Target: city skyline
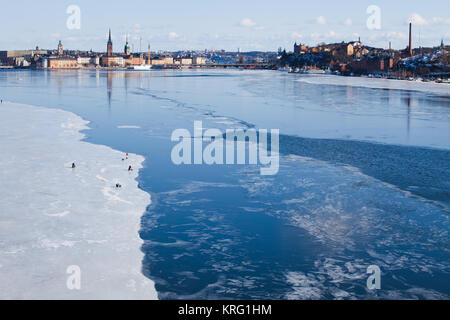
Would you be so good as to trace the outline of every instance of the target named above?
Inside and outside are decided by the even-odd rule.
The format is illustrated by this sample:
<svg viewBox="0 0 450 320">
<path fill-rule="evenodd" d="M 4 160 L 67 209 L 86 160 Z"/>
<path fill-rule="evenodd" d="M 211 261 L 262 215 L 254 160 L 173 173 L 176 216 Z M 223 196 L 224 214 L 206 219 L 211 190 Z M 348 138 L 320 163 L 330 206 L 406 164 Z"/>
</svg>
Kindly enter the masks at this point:
<svg viewBox="0 0 450 320">
<path fill-rule="evenodd" d="M 314 45 L 323 42 L 328 43 L 361 39 L 366 45 L 387 48 L 390 41 L 394 49 L 404 49 L 408 43 L 408 21 L 412 20 L 414 24 L 413 35 L 413 47 L 439 45 L 442 39 L 447 43 L 450 39 L 450 17 L 442 15 L 450 11 L 450 3 L 442 1 L 432 7 L 423 2 L 415 1 L 408 2 L 408 6 L 397 2 L 393 3 L 383 0 L 376 3 L 363 2 L 348 6 L 329 1 L 318 3 L 307 3 L 287 1 L 277 6 L 267 1 L 244 3 L 233 0 L 223 3 L 212 3 L 205 1 L 186 2 L 174 1 L 169 4 L 153 3 L 137 0 L 130 6 L 121 3 L 78 1 L 74 3 L 63 1 L 57 4 L 44 1 L 33 3 L 20 0 L 14 3 L 14 8 L 21 7 L 20 11 L 14 10 L 12 4 L 6 2 L 3 7 L 5 13 L 0 22 L 0 50 L 9 50 L 39 47 L 49 49 L 54 48 L 60 39 L 66 49 L 105 51 L 104 43 L 108 36 L 108 29 L 112 29 L 112 37 L 116 51 L 125 43 L 127 34 L 133 52 L 139 51 L 142 38 L 142 51 L 146 51 L 149 41 L 155 51 L 199 50 L 210 49 L 235 51 L 239 48 L 243 51 L 275 51 L 280 47 L 290 49 L 294 42 Z M 366 23 L 369 16 L 366 9 L 371 5 L 377 5 L 381 11 L 381 29 L 369 30 Z M 69 5 L 76 5 L 80 10 L 80 29 L 69 29 L 66 24 L 70 16 L 67 12 Z"/>
</svg>

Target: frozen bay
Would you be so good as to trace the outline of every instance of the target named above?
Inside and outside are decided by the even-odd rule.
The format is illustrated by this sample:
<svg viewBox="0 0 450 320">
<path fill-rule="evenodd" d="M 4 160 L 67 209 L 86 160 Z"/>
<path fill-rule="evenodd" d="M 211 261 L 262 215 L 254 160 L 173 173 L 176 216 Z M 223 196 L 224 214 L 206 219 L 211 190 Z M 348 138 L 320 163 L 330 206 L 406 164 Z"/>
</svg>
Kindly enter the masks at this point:
<svg viewBox="0 0 450 320">
<path fill-rule="evenodd" d="M 0 96 L 8 100 L 72 111 L 90 121 L 85 140 L 146 157 L 138 178 L 140 188 L 152 194 L 152 204 L 142 216 L 140 234 L 144 244 L 143 273 L 155 282 L 159 297 L 163 299 L 178 298 L 308 299 L 447 298 L 450 294 L 449 243 L 450 107 L 448 91 L 415 90 L 399 81 L 393 85 L 378 79 L 351 79 L 339 77 L 312 82 L 297 75 L 268 71 L 185 70 L 181 71 L 132 72 L 74 71 L 48 72 L 0 72 Z M 201 120 L 207 128 L 261 128 L 281 130 L 280 150 L 282 154 L 279 174 L 273 177 L 261 177 L 256 166 L 174 166 L 171 161 L 171 133 L 178 128 L 192 130 L 195 120 Z M 367 267 L 374 264 L 382 268 L 382 290 L 373 292 L 366 289 Z"/>
</svg>

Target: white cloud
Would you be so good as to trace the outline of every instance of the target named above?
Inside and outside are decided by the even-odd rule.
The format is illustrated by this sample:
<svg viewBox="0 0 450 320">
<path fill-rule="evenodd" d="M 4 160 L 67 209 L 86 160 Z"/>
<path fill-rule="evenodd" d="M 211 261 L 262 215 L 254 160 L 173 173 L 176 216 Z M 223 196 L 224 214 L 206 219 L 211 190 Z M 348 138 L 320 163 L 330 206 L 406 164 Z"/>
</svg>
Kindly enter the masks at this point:
<svg viewBox="0 0 450 320">
<path fill-rule="evenodd" d="M 326 18 L 324 16 L 320 16 L 316 19 L 316 23 L 318 24 L 325 25 L 327 22 Z"/>
<path fill-rule="evenodd" d="M 178 39 L 180 36 L 175 32 L 170 32 L 169 35 L 169 39 Z"/>
<path fill-rule="evenodd" d="M 387 44 L 390 41 L 400 41 L 406 46 L 407 42 L 408 37 L 406 33 L 393 31 L 387 31 L 389 32 L 375 33 L 371 34 L 369 37 L 370 40 L 379 43 L 383 43 Z"/>
<path fill-rule="evenodd" d="M 428 24 L 427 20 L 421 16 L 421 15 L 417 13 L 413 13 L 408 19 L 407 23 L 412 23 L 413 25 L 417 25 L 421 26 L 426 25 Z"/>
<path fill-rule="evenodd" d="M 349 18 L 345 20 L 344 23 L 346 26 L 352 26 L 353 22 L 352 23 L 352 19 Z"/>
<path fill-rule="evenodd" d="M 292 36 L 293 39 L 298 39 L 303 38 L 303 35 L 300 34 L 296 32 L 292 32 L 291 36 Z"/>
<path fill-rule="evenodd" d="M 314 41 L 331 41 L 334 39 L 341 37 L 341 35 L 332 30 L 329 31 L 325 33 L 319 33 L 315 32 L 310 34 L 310 38 Z"/>
<path fill-rule="evenodd" d="M 450 19 L 446 18 L 438 17 L 433 17 L 432 19 L 432 23 L 435 24 L 450 24 Z"/>
<path fill-rule="evenodd" d="M 245 19 L 241 20 L 240 25 L 242 27 L 255 27 L 256 25 L 256 23 L 252 20 L 249 18 L 243 18 Z"/>
<path fill-rule="evenodd" d="M 319 33 L 315 32 L 313 33 L 311 33 L 310 38 L 315 40 L 316 39 L 320 38 L 321 36 Z"/>
<path fill-rule="evenodd" d="M 336 32 L 335 32 L 331 30 L 332 31 L 330 31 L 327 33 L 325 35 L 326 38 L 335 38 L 337 36 Z"/>
<path fill-rule="evenodd" d="M 134 27 L 134 32 L 137 33 L 141 33 L 142 31 L 142 26 L 139 24 L 135 24 Z"/>
<path fill-rule="evenodd" d="M 407 39 L 408 37 L 405 33 L 401 32 L 391 31 L 393 32 L 388 32 L 381 34 L 384 36 L 389 39 Z"/>
</svg>

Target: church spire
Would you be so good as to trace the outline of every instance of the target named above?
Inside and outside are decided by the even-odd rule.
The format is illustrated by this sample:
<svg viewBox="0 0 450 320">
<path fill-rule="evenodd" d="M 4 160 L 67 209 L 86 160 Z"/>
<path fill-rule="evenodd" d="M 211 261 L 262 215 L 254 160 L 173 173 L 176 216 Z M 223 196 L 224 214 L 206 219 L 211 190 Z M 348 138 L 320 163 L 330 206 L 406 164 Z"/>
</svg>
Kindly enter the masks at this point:
<svg viewBox="0 0 450 320">
<path fill-rule="evenodd" d="M 109 37 L 107 45 L 107 56 L 109 57 L 113 57 L 114 55 L 113 50 L 113 46 L 111 34 L 111 28 L 109 31 Z"/>
</svg>

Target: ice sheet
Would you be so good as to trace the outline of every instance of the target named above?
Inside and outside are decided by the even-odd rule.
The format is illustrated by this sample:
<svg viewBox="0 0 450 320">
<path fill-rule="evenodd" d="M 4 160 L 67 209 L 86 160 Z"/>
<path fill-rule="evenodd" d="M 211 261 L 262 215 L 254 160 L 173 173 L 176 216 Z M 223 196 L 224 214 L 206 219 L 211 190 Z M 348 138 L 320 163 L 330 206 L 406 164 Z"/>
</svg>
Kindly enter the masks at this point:
<svg viewBox="0 0 450 320">
<path fill-rule="evenodd" d="M 139 236 L 140 220 L 151 200 L 149 194 L 139 189 L 136 178 L 144 160 L 141 156 L 130 154 L 129 160 L 120 152 L 109 148 L 80 141 L 85 136 L 79 131 L 87 128 L 87 122 L 70 112 L 2 102 L 0 109 L 0 204 L 0 299 L 157 299 L 154 283 L 141 273 L 143 254 L 141 250 L 142 241 Z M 81 271 L 81 290 L 68 290 L 67 281 L 70 276 L 67 272 L 68 266 L 79 266 Z M 116 189 L 115 183 L 121 183 L 122 189 Z M 127 172 L 130 164 L 135 171 Z M 77 166 L 76 170 L 71 168 L 73 161 Z"/>
<path fill-rule="evenodd" d="M 301 75 L 297 81 L 306 82 L 306 83 L 315 84 L 336 85 L 343 86 L 362 87 L 378 89 L 407 90 L 417 91 L 436 94 L 448 95 L 450 92 L 450 84 L 444 83 L 400 80 L 382 79 L 362 77 L 348 77 L 332 75 Z"/>
</svg>

